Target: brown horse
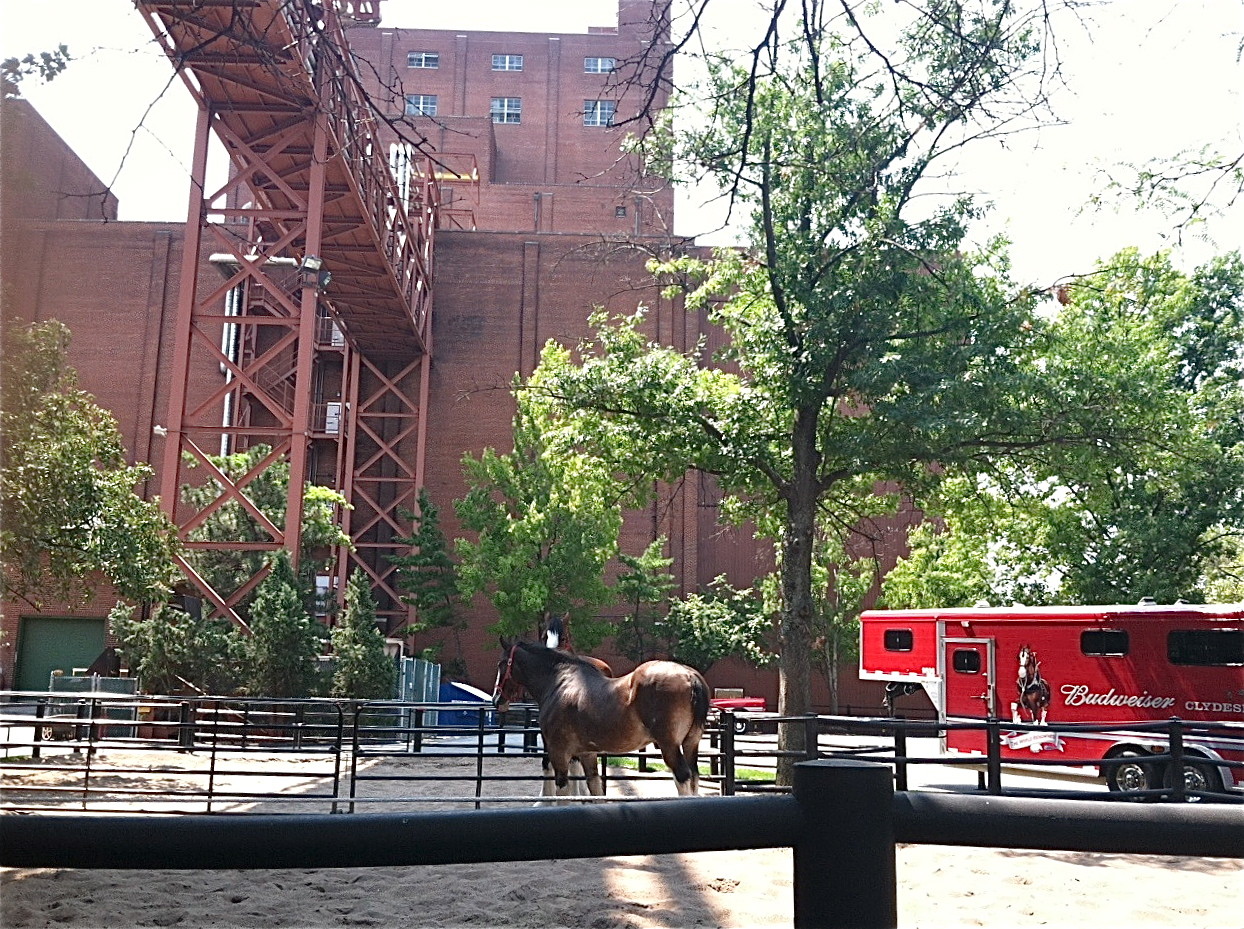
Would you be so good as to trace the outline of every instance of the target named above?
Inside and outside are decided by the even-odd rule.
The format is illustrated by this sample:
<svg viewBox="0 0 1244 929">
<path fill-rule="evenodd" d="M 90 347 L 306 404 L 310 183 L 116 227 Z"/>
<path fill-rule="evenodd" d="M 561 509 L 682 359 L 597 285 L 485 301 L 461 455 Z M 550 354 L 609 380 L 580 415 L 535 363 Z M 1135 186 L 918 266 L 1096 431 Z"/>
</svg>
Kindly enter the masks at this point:
<svg viewBox="0 0 1244 929">
<path fill-rule="evenodd" d="M 1042 676 L 1040 670 L 1040 662 L 1034 649 L 1024 644 L 1019 651 L 1017 685 L 1020 716 L 1018 721 L 1022 721 L 1022 714 L 1026 710 L 1030 722 L 1044 725 L 1047 720 L 1047 710 L 1051 701 L 1051 688 Z"/>
<path fill-rule="evenodd" d="M 572 757 L 581 759 L 590 793 L 597 796 L 604 794 L 595 758 L 599 753 L 620 754 L 631 752 L 652 741 L 673 773 L 680 796 L 698 793 L 698 751 L 709 708 L 709 691 L 703 676 L 694 669 L 669 661 L 647 661 L 629 674 L 611 679 L 578 656 L 534 644 L 503 639 L 493 702 L 503 711 L 526 690 L 539 706 L 541 731 L 546 753 L 545 778 L 554 778 L 558 796 L 570 795 L 569 767 Z"/>
<path fill-rule="evenodd" d="M 549 622 L 545 635 L 545 643 L 548 648 L 562 650 L 572 654 L 577 654 L 571 645 L 562 618 L 555 615 Z M 592 665 L 602 672 L 607 677 L 615 677 L 614 673 L 610 665 L 603 660 L 590 656 L 579 655 L 578 657 Z"/>
</svg>

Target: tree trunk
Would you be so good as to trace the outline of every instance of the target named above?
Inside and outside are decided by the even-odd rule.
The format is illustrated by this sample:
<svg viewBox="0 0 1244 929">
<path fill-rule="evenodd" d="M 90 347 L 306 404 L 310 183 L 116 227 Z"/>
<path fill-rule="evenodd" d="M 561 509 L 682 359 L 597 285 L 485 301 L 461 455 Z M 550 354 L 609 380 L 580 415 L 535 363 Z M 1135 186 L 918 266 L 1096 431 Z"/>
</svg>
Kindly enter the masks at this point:
<svg viewBox="0 0 1244 929">
<path fill-rule="evenodd" d="M 811 683 L 814 607 L 811 589 L 811 569 L 817 495 L 817 477 L 820 456 L 816 448 L 816 410 L 804 408 L 797 411 L 793 436 L 793 469 L 790 483 L 786 489 L 787 514 L 781 556 L 782 609 L 779 628 L 779 714 L 786 716 L 806 715 L 811 709 Z M 801 752 L 806 750 L 803 725 L 798 724 L 779 725 L 779 751 Z M 776 781 L 781 785 L 792 784 L 795 758 L 779 756 Z"/>
</svg>

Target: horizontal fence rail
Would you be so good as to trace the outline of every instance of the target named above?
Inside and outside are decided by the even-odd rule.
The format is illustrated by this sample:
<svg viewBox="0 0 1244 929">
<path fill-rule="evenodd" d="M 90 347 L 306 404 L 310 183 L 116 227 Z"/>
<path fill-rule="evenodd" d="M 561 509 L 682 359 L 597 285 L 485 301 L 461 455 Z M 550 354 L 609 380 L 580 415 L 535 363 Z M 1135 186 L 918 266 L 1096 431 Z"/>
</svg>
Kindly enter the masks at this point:
<svg viewBox="0 0 1244 929">
<path fill-rule="evenodd" d="M 368 812 L 394 804 L 466 803 L 475 806 L 526 803 L 540 791 L 538 710 L 520 705 L 504 715 L 481 703 L 362 702 L 330 699 L 188 698 L 69 693 L 9 693 L 0 696 L 29 702 L 0 704 L 4 789 L 0 809 L 11 811 L 56 808 L 114 810 L 140 798 L 151 811 L 192 812 L 271 812 L 274 806 L 303 811 Z M 1244 794 L 1189 790 L 1180 777 L 1146 790 L 1103 793 L 1099 774 L 1137 758 L 1003 759 L 997 741 L 1003 731 L 1085 734 L 1125 731 L 1155 746 L 1142 762 L 1157 769 L 1192 763 L 1230 771 L 1241 763 L 1196 755 L 1188 740 L 1211 737 L 1244 749 L 1244 727 L 1169 721 L 1108 726 L 1073 725 L 1039 726 L 995 720 L 971 724 L 885 718 L 798 716 L 723 711 L 701 749 L 701 789 L 726 795 L 785 792 L 775 781 L 777 759 L 849 758 L 889 764 L 897 790 L 908 790 L 910 773 L 932 765 L 975 770 L 980 791 L 995 795 L 1078 799 L 1183 800 L 1244 804 Z M 646 751 L 600 759 L 608 798 L 634 800 L 627 782 L 652 781 L 659 755 Z M 979 729 L 990 747 L 983 754 L 928 754 L 927 740 L 960 729 Z M 1003 771 L 1096 781 L 1096 790 L 1003 786 Z M 780 752 L 771 738 L 745 734 L 791 727 L 801 730 L 803 749 Z M 926 740 L 925 755 L 910 749 L 912 738 Z M 430 795 L 433 785 L 457 792 L 454 796 Z M 260 785 L 238 786 L 244 774 L 259 779 Z M 448 763 L 434 769 L 422 762 L 433 759 Z M 243 772 L 234 760 L 244 757 L 250 767 Z M 600 798 L 577 796 L 573 802 L 588 803 Z M 630 758 L 631 772 L 615 763 Z M 296 793 L 288 789 L 293 779 L 301 782 Z"/>
<path fill-rule="evenodd" d="M 602 806 L 346 817 L 327 815 L 156 818 L 139 816 L 37 815 L 0 817 L 0 866 L 13 867 L 188 869 L 383 867 L 598 857 L 793 847 L 795 927 L 889 927 L 897 924 L 896 842 L 1244 858 L 1244 819 L 1234 807 L 1146 806 L 986 797 L 893 794 L 889 768 L 876 763 L 830 760 L 797 764 L 793 796 L 683 800 Z"/>
</svg>

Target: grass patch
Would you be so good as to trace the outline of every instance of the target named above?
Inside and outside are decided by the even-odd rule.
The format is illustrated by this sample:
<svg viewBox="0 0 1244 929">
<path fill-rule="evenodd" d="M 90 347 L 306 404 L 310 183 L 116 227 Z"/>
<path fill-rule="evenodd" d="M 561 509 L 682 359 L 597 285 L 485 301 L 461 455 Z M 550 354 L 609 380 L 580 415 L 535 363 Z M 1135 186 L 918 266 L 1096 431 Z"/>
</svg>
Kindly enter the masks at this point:
<svg viewBox="0 0 1244 929">
<path fill-rule="evenodd" d="M 735 768 L 735 781 L 766 782 L 773 782 L 776 774 L 770 770 L 747 768 Z M 631 757 L 623 757 L 609 756 L 608 760 L 610 765 L 635 770 L 639 769 L 638 759 Z M 649 772 L 668 772 L 668 767 L 659 758 L 655 759 L 650 758 L 647 762 Z M 700 777 L 707 777 L 712 776 L 711 767 L 708 763 L 699 763 Z"/>
</svg>

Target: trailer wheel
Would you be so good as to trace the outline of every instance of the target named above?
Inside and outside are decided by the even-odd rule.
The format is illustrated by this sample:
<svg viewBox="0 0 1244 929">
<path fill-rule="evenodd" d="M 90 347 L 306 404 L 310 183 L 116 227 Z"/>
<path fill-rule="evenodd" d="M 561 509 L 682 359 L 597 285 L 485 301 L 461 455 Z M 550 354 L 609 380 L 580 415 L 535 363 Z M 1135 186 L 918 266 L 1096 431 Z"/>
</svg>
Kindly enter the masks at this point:
<svg viewBox="0 0 1244 929">
<path fill-rule="evenodd" d="M 750 725 L 748 720 L 739 714 L 736 714 L 734 721 L 734 732 L 737 734 L 745 734 L 749 731 Z"/>
<path fill-rule="evenodd" d="M 1219 792 L 1224 791 L 1222 781 L 1216 768 L 1211 764 L 1204 762 L 1185 761 L 1183 768 L 1184 789 L 1186 793 L 1186 799 L 1190 802 L 1197 802 L 1203 798 L 1194 796 L 1191 792 Z M 1164 778 L 1164 786 L 1169 789 L 1174 787 L 1176 773 L 1173 766 L 1168 765 Z"/>
<path fill-rule="evenodd" d="M 1127 793 L 1157 789 L 1162 781 L 1160 766 L 1152 762 L 1145 762 L 1138 760 L 1147 756 L 1145 752 L 1134 750 L 1124 750 L 1110 757 L 1118 759 L 1139 759 L 1134 761 L 1124 761 L 1119 764 L 1109 766 L 1106 770 L 1106 778 L 1108 789 L 1113 792 Z"/>
</svg>

